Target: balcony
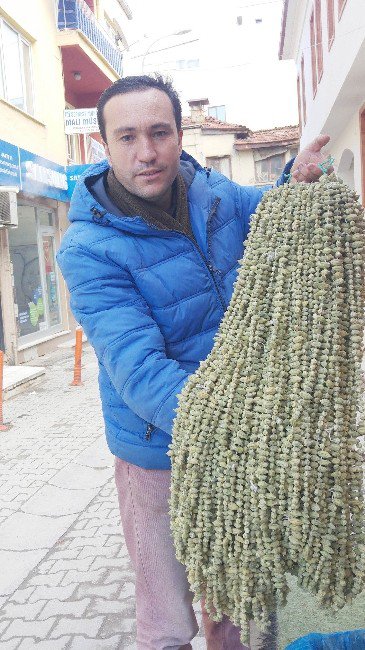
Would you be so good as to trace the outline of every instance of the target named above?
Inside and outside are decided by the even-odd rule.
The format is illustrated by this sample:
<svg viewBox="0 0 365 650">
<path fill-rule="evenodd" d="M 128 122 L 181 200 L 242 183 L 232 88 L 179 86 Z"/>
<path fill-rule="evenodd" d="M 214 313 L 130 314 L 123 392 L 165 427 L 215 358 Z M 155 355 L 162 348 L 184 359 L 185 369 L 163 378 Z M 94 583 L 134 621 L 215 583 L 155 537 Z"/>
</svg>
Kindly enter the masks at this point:
<svg viewBox="0 0 365 650">
<path fill-rule="evenodd" d="M 62 32 L 65 30 L 78 30 L 90 42 L 92 46 L 102 57 L 115 74 L 117 78 L 122 76 L 122 53 L 113 41 L 108 34 L 98 22 L 90 8 L 84 0 L 59 0 L 58 5 L 58 29 Z M 60 42 L 61 48 L 66 43 Z"/>
</svg>

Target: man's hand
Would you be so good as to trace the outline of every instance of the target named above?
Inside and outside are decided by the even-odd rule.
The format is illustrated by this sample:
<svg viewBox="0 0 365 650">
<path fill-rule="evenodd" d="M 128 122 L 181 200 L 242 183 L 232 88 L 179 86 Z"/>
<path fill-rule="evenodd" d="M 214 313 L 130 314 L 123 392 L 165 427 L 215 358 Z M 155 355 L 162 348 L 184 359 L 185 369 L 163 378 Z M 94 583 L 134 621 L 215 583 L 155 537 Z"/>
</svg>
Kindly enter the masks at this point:
<svg viewBox="0 0 365 650">
<path fill-rule="evenodd" d="M 319 166 L 329 157 L 322 153 L 322 148 L 327 145 L 330 139 L 330 136 L 321 134 L 312 142 L 299 152 L 294 161 L 291 171 L 291 182 L 306 182 L 308 183 L 317 181 L 324 172 L 324 169 Z M 332 165 L 326 169 L 326 173 L 331 173 L 334 171 Z"/>
</svg>

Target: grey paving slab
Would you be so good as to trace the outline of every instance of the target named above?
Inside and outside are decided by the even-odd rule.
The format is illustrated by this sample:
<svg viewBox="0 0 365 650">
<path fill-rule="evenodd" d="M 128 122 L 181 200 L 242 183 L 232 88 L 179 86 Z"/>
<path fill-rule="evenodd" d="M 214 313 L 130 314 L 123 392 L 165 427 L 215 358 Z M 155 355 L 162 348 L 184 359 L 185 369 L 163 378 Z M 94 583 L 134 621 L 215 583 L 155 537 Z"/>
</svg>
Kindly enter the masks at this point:
<svg viewBox="0 0 365 650">
<path fill-rule="evenodd" d="M 127 650 L 126 646 L 121 646 L 121 638 L 119 635 L 115 635 L 108 639 L 97 640 L 93 640 L 92 650 L 121 650 L 123 647 L 123 650 Z M 81 636 L 77 636 L 73 638 L 70 647 L 69 645 L 69 650 L 91 650 L 90 643 L 90 639 Z M 136 646 L 135 646 L 133 650 L 136 650 Z"/>
<path fill-rule="evenodd" d="M 3 550 L 29 550 L 51 548 L 59 538 L 69 527 L 74 520 L 74 515 L 54 517 L 43 516 L 21 512 L 16 512 L 0 525 L 0 548 Z"/>
<path fill-rule="evenodd" d="M 69 644 L 71 640 L 71 636 L 65 636 L 56 640 L 52 640 L 48 639 L 43 641 L 36 640 L 32 638 L 27 638 L 23 639 L 19 647 L 19 650 L 65 650 L 69 648 Z M 1 649 L 1 643 L 0 646 Z"/>
<path fill-rule="evenodd" d="M 96 468 L 97 467 L 114 467 L 114 457 L 108 449 L 104 436 L 102 436 L 74 459 L 76 464 L 78 464 Z"/>
<path fill-rule="evenodd" d="M 0 550 L 0 565 L 1 569 L 0 574 L 0 596 L 7 596 L 13 594 L 29 573 L 40 561 L 45 554 L 45 550 L 33 550 L 20 552 L 18 551 L 8 551 Z"/>
<path fill-rule="evenodd" d="M 57 515 L 79 514 L 97 494 L 99 488 L 89 489 L 70 489 L 63 487 L 63 488 L 50 484 L 44 486 L 22 506 L 21 510 L 26 513 L 31 514 L 52 516 Z"/>
<path fill-rule="evenodd" d="M 113 474 L 113 469 L 110 467 L 91 467 L 85 466 L 71 462 L 59 472 L 58 472 L 56 476 L 49 480 L 49 484 L 70 489 L 89 489 L 95 487 L 101 487 Z"/>
</svg>

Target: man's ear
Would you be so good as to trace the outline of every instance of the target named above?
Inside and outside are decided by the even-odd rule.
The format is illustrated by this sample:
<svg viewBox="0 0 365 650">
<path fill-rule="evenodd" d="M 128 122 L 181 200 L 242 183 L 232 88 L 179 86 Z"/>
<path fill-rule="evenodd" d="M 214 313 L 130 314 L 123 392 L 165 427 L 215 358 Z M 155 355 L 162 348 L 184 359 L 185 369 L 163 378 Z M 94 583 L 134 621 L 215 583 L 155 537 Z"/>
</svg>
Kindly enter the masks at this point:
<svg viewBox="0 0 365 650">
<path fill-rule="evenodd" d="M 103 141 L 102 140 L 105 151 L 106 157 L 108 161 L 110 167 L 112 167 L 112 162 L 111 160 L 109 148 L 106 142 Z"/>
</svg>

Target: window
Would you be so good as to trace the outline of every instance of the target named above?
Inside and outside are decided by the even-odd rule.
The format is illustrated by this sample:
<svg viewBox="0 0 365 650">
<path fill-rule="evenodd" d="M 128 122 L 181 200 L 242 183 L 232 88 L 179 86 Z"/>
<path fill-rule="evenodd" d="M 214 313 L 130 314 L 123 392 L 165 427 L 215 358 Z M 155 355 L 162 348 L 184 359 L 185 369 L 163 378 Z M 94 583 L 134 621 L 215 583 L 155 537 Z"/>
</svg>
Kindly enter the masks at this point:
<svg viewBox="0 0 365 650">
<path fill-rule="evenodd" d="M 200 59 L 192 59 L 186 60 L 188 59 L 185 59 L 181 60 L 177 60 L 176 63 L 176 68 L 179 70 L 188 69 L 199 68 L 200 63 Z"/>
<path fill-rule="evenodd" d="M 255 162 L 255 174 L 256 182 L 268 182 L 275 181 L 281 174 L 285 165 L 285 154 L 278 154 L 269 156 Z"/>
<path fill-rule="evenodd" d="M 301 100 L 301 90 L 300 75 L 298 75 L 297 78 L 297 94 L 298 108 L 299 124 L 299 128 L 301 134 L 302 132 L 302 126 L 303 128 L 302 119 Z"/>
<path fill-rule="evenodd" d="M 334 40 L 335 35 L 335 31 L 334 8 L 334 0 L 327 0 L 327 16 L 328 38 L 328 50 L 330 50 Z"/>
<path fill-rule="evenodd" d="M 314 12 L 312 12 L 310 20 L 310 42 L 311 52 L 312 74 L 312 82 L 313 96 L 315 96 L 317 89 L 317 69 L 316 58 L 315 35 L 315 29 L 314 16 Z"/>
<path fill-rule="evenodd" d="M 212 116 L 224 122 L 226 121 L 226 109 L 225 105 L 221 105 L 219 106 L 209 106 L 208 109 L 208 115 Z"/>
<path fill-rule="evenodd" d="M 311 50 L 312 72 L 312 79 L 313 95 L 315 98 L 318 84 L 321 79 L 323 72 L 323 53 L 322 36 L 321 13 L 321 0 L 315 0 L 315 10 L 312 12 L 310 20 L 310 40 Z"/>
<path fill-rule="evenodd" d="M 19 336 L 23 338 L 24 343 L 44 336 L 45 331 L 54 331 L 60 328 L 61 318 L 58 279 L 55 258 L 55 216 L 52 210 L 31 205 L 18 204 L 19 228 L 10 230 L 9 235 L 10 254 L 13 267 L 15 293 L 17 308 L 17 323 Z"/>
<path fill-rule="evenodd" d="M 22 110 L 32 115 L 34 114 L 33 87 L 32 81 L 31 58 L 30 44 L 14 29 L 7 24 L 4 20 L 0 20 L 0 34 L 1 38 L 0 59 L 0 74 L 1 78 L 0 89 L 2 96 L 10 103 Z"/>
<path fill-rule="evenodd" d="M 293 158 L 294 158 L 298 155 L 299 151 L 298 147 L 294 146 L 292 147 L 290 147 L 289 152 L 290 159 Z"/>
<path fill-rule="evenodd" d="M 230 156 L 224 156 L 220 157 L 206 157 L 206 166 L 212 168 L 221 173 L 228 178 L 231 179 L 231 160 Z"/>
<path fill-rule="evenodd" d="M 317 78 L 319 83 L 322 77 L 323 73 L 323 54 L 322 31 L 321 6 L 321 0 L 315 0 L 315 16 L 316 38 L 316 48 L 317 70 Z"/>
</svg>

